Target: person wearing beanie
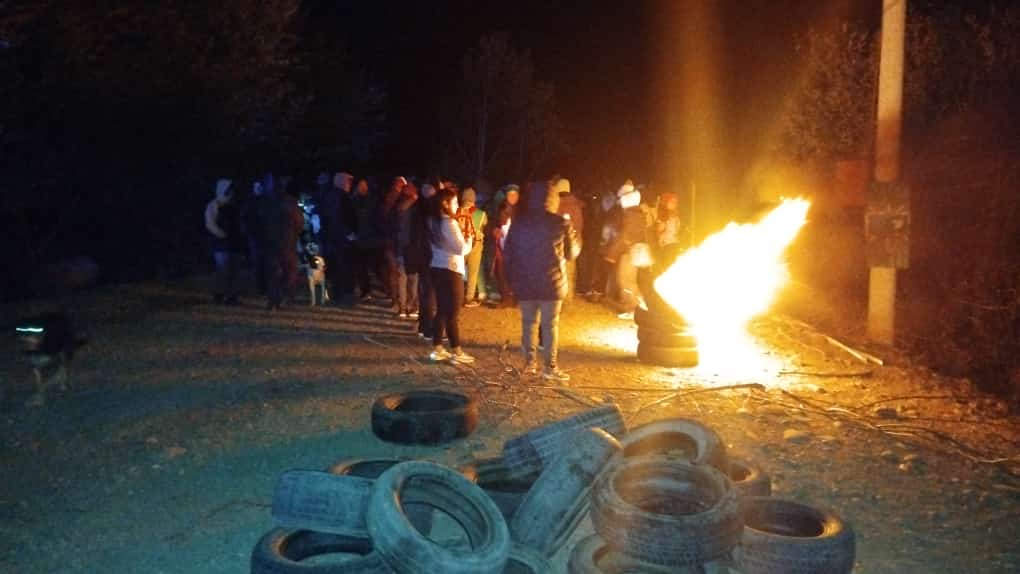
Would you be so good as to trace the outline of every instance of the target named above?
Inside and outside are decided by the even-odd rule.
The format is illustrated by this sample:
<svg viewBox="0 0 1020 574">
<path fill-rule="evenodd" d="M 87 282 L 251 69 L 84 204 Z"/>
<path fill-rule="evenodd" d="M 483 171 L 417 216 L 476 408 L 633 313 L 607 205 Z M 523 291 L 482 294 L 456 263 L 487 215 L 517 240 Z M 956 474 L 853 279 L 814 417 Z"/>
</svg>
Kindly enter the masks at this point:
<svg viewBox="0 0 1020 574">
<path fill-rule="evenodd" d="M 518 185 L 510 184 L 501 189 L 497 194 L 497 207 L 493 216 L 490 220 L 489 231 L 492 247 L 492 254 L 491 271 L 498 287 L 500 299 L 499 307 L 512 307 L 516 305 L 515 297 L 504 270 L 504 251 L 505 241 L 513 220 L 520 195 L 520 191 Z"/>
<path fill-rule="evenodd" d="M 639 289 L 637 283 L 637 268 L 634 263 L 631 253 L 634 246 L 645 241 L 647 232 L 646 219 L 640 206 L 641 194 L 629 180 L 618 191 L 618 200 L 621 208 L 619 232 L 609 245 L 605 259 L 616 266 L 616 276 L 619 302 L 622 310 L 618 317 L 626 320 L 633 319 L 633 314 L 640 302 Z"/>
<path fill-rule="evenodd" d="M 232 180 L 220 179 L 216 182 L 214 198 L 207 204 L 204 215 L 205 226 L 211 237 L 212 243 L 212 252 L 217 274 L 217 285 L 214 295 L 214 301 L 219 304 L 235 305 L 239 302 L 236 287 L 236 279 L 244 246 L 241 230 L 241 215 L 233 194 Z"/>
<path fill-rule="evenodd" d="M 466 187 L 461 194 L 461 206 L 458 215 L 458 221 L 462 230 L 474 236 L 474 244 L 472 250 L 465 258 L 467 270 L 466 281 L 465 307 L 477 307 L 486 297 L 486 284 L 484 274 L 480 274 L 484 247 L 484 233 L 488 220 L 487 215 L 484 210 L 477 207 L 475 189 L 471 187 Z"/>
<path fill-rule="evenodd" d="M 552 183 L 533 183 L 529 188 L 528 209 L 517 217 L 507 236 L 504 253 L 506 272 L 510 285 L 518 299 L 521 312 L 521 343 L 525 361 L 525 373 L 538 374 L 537 349 L 537 332 L 541 322 L 541 332 L 544 338 L 543 365 L 542 378 L 554 381 L 568 381 L 570 376 L 558 367 L 558 323 L 563 301 L 568 292 L 567 263 L 575 259 L 580 251 L 576 233 L 569 219 L 558 214 L 560 196 Z"/>
</svg>

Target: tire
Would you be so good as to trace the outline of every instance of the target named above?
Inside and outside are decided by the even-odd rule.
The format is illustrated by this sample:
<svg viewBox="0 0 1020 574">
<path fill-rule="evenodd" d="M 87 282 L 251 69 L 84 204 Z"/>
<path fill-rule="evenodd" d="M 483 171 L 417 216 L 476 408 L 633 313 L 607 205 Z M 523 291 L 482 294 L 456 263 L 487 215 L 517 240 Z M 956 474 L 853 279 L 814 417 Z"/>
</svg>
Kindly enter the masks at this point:
<svg viewBox="0 0 1020 574">
<path fill-rule="evenodd" d="M 568 574 L 628 574 L 632 573 L 651 574 L 670 574 L 678 570 L 647 563 L 625 555 L 614 550 L 596 533 L 581 540 L 571 552 L 567 567 Z"/>
<path fill-rule="evenodd" d="M 277 526 L 296 528 L 363 538 L 368 536 L 366 512 L 374 480 L 367 478 L 352 476 L 339 476 L 326 472 L 302 470 L 290 470 L 281 474 L 274 490 L 272 505 L 272 516 Z"/>
<path fill-rule="evenodd" d="M 395 459 L 379 458 L 381 459 L 345 459 L 337 462 L 328 468 L 327 472 L 336 475 L 343 475 L 354 476 L 372 479 L 378 478 L 384 471 L 405 460 Z M 407 514 L 410 521 L 419 531 L 427 535 L 431 533 L 433 521 L 433 509 L 429 506 L 417 504 L 407 504 Z"/>
<path fill-rule="evenodd" d="M 637 427 L 628 432 L 621 441 L 624 457 L 632 457 L 652 455 L 671 456 L 679 450 L 682 457 L 696 464 L 710 465 L 724 473 L 729 474 L 730 464 L 727 456 L 725 444 L 719 435 L 711 428 L 693 419 L 673 418 L 651 422 Z"/>
<path fill-rule="evenodd" d="M 699 362 L 699 355 L 696 347 L 680 348 L 651 346 L 643 341 L 638 343 L 637 352 L 638 359 L 642 362 L 647 364 L 668 367 L 684 368 L 697 366 Z"/>
<path fill-rule="evenodd" d="M 640 342 L 653 347 L 680 348 L 697 348 L 697 339 L 689 330 L 671 331 L 662 331 L 645 327 L 640 327 L 637 331 L 637 337 Z"/>
<path fill-rule="evenodd" d="M 732 458 L 728 461 L 730 466 L 729 478 L 740 496 L 744 497 L 771 496 L 771 478 L 756 463 L 740 459 Z"/>
<path fill-rule="evenodd" d="M 366 538 L 353 537 L 302 530 L 275 528 L 264 535 L 256 544 L 251 555 L 250 574 L 389 574 L 393 572 L 382 558 L 373 551 L 372 543 Z M 320 563 L 314 564 L 304 563 L 304 559 L 331 553 L 357 554 L 359 557 L 335 563 Z"/>
<path fill-rule="evenodd" d="M 515 545 L 511 548 L 508 560 L 502 574 L 549 574 L 553 568 L 547 559 L 536 552 L 528 548 Z"/>
<path fill-rule="evenodd" d="M 540 472 L 546 466 L 557 459 L 567 450 L 572 447 L 572 442 L 577 432 L 592 428 L 601 428 L 616 438 L 625 435 L 626 428 L 620 408 L 614 404 L 600 407 L 539 427 L 506 442 L 503 447 L 503 458 L 507 467 L 519 477 Z"/>
<path fill-rule="evenodd" d="M 591 514 L 595 530 L 614 549 L 645 562 L 671 567 L 699 565 L 725 557 L 739 542 L 743 530 L 737 495 L 726 476 L 712 467 L 674 459 L 654 457 L 622 458 L 600 479 L 593 490 Z"/>
<path fill-rule="evenodd" d="M 390 394 L 377 398 L 372 407 L 371 422 L 373 432 L 384 441 L 403 444 L 440 444 L 468 436 L 477 428 L 479 416 L 477 398 L 456 393 L 434 390 Z"/>
<path fill-rule="evenodd" d="M 538 472 L 520 476 L 506 465 L 504 459 L 500 457 L 495 457 L 476 461 L 461 468 L 461 472 L 486 492 L 501 511 L 508 523 L 520 505 L 528 491 L 539 477 Z"/>
<path fill-rule="evenodd" d="M 853 569 L 855 557 L 855 537 L 851 526 L 833 512 L 786 500 L 767 497 L 754 497 L 743 500 L 745 525 L 740 545 L 735 552 L 737 565 L 744 574 L 849 574 Z"/>
<path fill-rule="evenodd" d="M 446 574 L 501 574 L 507 562 L 511 544 L 506 523 L 496 506 L 480 488 L 455 470 L 425 461 L 414 461 L 397 464 L 386 471 L 375 481 L 372 489 L 367 520 L 369 533 L 377 551 L 397 574 L 441 573 Z M 409 522 L 402 509 L 403 505 L 412 502 L 427 504 L 447 513 L 463 527 L 471 543 L 471 551 L 443 548 L 418 532 Z"/>
<path fill-rule="evenodd" d="M 634 312 L 634 320 L 638 327 L 667 332 L 673 332 L 683 330 L 688 327 L 686 321 L 673 311 L 664 312 L 663 308 L 645 308 L 638 306 Z M 668 307 L 664 302 L 664 306 Z"/>
<path fill-rule="evenodd" d="M 594 428 L 578 434 L 572 441 L 572 448 L 543 470 L 537 481 L 525 496 L 509 524 L 511 537 L 516 544 L 531 548 L 547 557 L 553 556 L 570 537 L 588 508 L 590 490 L 608 462 L 622 450 L 620 444 L 612 435 L 601 429 Z"/>
</svg>

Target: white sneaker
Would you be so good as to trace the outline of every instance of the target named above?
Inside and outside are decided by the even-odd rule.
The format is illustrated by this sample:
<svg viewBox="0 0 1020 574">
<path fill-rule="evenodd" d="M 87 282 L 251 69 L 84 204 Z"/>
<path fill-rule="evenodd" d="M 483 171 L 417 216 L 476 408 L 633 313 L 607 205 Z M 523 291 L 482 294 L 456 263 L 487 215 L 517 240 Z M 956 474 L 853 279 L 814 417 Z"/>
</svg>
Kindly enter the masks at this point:
<svg viewBox="0 0 1020 574">
<path fill-rule="evenodd" d="M 475 362 L 475 358 L 473 356 L 469 355 L 459 348 L 453 350 L 453 352 L 450 356 L 450 359 L 455 362 L 465 364 L 470 364 Z"/>
<path fill-rule="evenodd" d="M 632 312 L 625 312 L 618 314 L 617 317 L 622 320 L 633 320 L 634 318 L 634 313 Z"/>
<path fill-rule="evenodd" d="M 546 368 L 542 374 L 543 379 L 552 381 L 565 382 L 570 380 L 570 375 L 556 367 L 551 368 Z"/>
<path fill-rule="evenodd" d="M 419 313 L 415 311 L 416 312 L 411 312 L 407 314 L 407 317 L 411 319 L 418 319 L 419 317 Z"/>
<path fill-rule="evenodd" d="M 402 313 L 399 313 L 399 318 L 403 319 L 407 319 L 408 318 L 408 314 L 404 312 L 400 312 Z"/>
<path fill-rule="evenodd" d="M 525 375 L 530 376 L 534 376 L 539 374 L 539 366 L 537 362 L 532 362 L 525 367 L 523 371 Z"/>
<path fill-rule="evenodd" d="M 451 353 L 441 346 L 436 346 L 429 356 L 430 361 L 436 362 L 440 362 L 450 360 L 452 356 Z"/>
</svg>

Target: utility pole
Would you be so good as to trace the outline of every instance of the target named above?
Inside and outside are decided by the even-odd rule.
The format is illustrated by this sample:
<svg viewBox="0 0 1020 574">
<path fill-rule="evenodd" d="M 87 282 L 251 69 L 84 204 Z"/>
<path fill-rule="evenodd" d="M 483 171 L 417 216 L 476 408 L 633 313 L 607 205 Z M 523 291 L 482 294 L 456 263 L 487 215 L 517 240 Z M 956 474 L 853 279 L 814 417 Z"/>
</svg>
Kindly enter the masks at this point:
<svg viewBox="0 0 1020 574">
<path fill-rule="evenodd" d="M 902 114 L 906 0 L 883 0 L 883 7 L 875 150 L 875 182 L 868 208 L 867 232 L 869 244 L 877 243 L 882 256 L 870 258 L 868 318 L 868 336 L 872 341 L 893 345 L 895 337 L 895 311 L 897 268 L 906 268 L 907 234 L 909 227 L 909 193 L 899 184 Z"/>
</svg>

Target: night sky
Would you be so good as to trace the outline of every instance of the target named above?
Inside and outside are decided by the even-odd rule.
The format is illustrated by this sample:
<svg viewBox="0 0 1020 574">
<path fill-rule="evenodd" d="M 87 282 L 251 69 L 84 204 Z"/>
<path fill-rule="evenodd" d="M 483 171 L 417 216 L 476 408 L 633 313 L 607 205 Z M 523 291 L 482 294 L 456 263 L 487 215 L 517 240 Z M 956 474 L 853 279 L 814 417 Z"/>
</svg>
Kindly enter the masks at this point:
<svg viewBox="0 0 1020 574">
<path fill-rule="evenodd" d="M 557 163 L 561 172 L 589 185 L 621 181 L 629 176 L 642 181 L 700 178 L 697 152 L 679 152 L 667 143 L 678 135 L 671 133 L 665 117 L 675 113 L 688 118 L 704 113 L 685 99 L 686 86 L 671 72 L 693 57 L 704 58 L 703 50 L 713 50 L 715 63 L 711 89 L 717 96 L 718 134 L 714 135 L 728 166 L 726 184 L 736 183 L 760 147 L 796 74 L 795 36 L 811 26 L 822 26 L 839 16 L 863 17 L 876 22 L 879 4 L 862 10 L 859 2 L 822 3 L 787 0 L 701 3 L 689 2 L 477 2 L 454 0 L 437 3 L 358 3 L 310 2 L 314 22 L 324 30 L 336 30 L 337 41 L 357 53 L 361 62 L 389 87 L 393 135 L 386 158 L 394 171 L 422 169 L 443 130 L 436 109 L 461 78 L 460 61 L 485 32 L 507 31 L 516 45 L 530 50 L 538 75 L 556 86 L 560 113 L 572 147 Z M 714 45 L 692 46 L 686 38 L 703 31 Z M 691 11 L 707 10 L 698 21 Z"/>
</svg>

